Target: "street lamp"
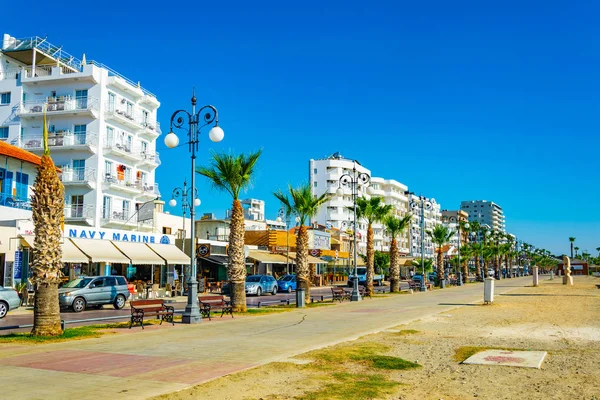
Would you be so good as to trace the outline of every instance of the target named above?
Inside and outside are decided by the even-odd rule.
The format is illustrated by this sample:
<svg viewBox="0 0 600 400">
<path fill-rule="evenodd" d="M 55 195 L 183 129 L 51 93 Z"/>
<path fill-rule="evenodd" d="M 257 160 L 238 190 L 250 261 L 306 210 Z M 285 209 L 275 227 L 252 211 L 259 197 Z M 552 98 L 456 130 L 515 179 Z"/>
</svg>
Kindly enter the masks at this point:
<svg viewBox="0 0 600 400">
<path fill-rule="evenodd" d="M 175 188 L 172 193 L 172 198 L 169 202 L 170 207 L 177 207 L 177 202 L 176 198 L 181 197 L 181 203 L 183 214 L 182 246 L 182 250 L 185 254 L 185 241 L 186 237 L 185 222 L 187 211 L 192 209 L 192 205 L 190 202 L 189 198 L 191 198 L 191 188 L 187 189 L 187 183 L 185 179 L 183 188 Z M 193 206 L 197 207 L 200 206 L 201 201 L 198 197 L 197 189 L 194 189 L 194 195 Z M 181 278 L 182 286 L 182 292 L 184 289 L 183 285 L 185 274 L 182 268 L 182 274 Z M 192 249 L 193 251 L 193 244 Z M 193 219 L 192 222 L 193 225 Z"/>
<path fill-rule="evenodd" d="M 339 186 L 336 192 L 337 195 L 341 197 L 344 195 L 344 186 L 349 186 L 352 191 L 353 202 L 354 226 L 354 252 L 353 256 L 355 269 L 354 274 L 353 287 L 351 297 L 351 301 L 361 301 L 362 299 L 358 290 L 358 279 L 357 252 L 357 202 L 359 185 L 367 186 L 370 181 L 370 176 L 366 173 L 361 172 L 359 173 L 356 168 L 356 160 L 353 165 L 352 175 L 348 174 L 343 174 L 339 180 Z"/>
<path fill-rule="evenodd" d="M 287 274 L 291 274 L 289 266 L 289 227 L 290 221 L 289 217 L 290 217 L 289 213 L 286 212 L 286 209 L 285 204 L 278 212 L 277 222 L 285 222 L 286 234 L 286 272 Z"/>
<path fill-rule="evenodd" d="M 452 216 L 449 219 L 450 222 L 456 222 L 457 224 L 458 243 L 457 247 L 458 267 L 458 286 L 462 286 L 463 284 L 462 276 L 461 261 L 460 257 L 461 235 L 461 227 L 459 218 Z M 467 221 L 467 223 L 465 223 L 464 228 L 468 230 L 470 226 Z"/>
<path fill-rule="evenodd" d="M 424 217 L 424 213 L 425 209 L 430 210 L 433 208 L 433 204 L 425 199 L 427 198 L 419 194 L 418 198 L 410 201 L 410 207 L 414 210 L 418 210 L 420 207 L 420 214 L 421 218 L 420 222 L 421 226 L 421 260 L 422 274 L 421 285 L 420 290 L 424 292 L 427 290 L 425 280 L 427 279 L 425 271 L 424 258 L 425 224 Z M 414 192 L 405 191 L 404 195 L 409 195 L 414 196 Z M 444 277 L 438 277 L 442 283 Z"/>
<path fill-rule="evenodd" d="M 170 148 L 178 147 L 179 139 L 173 131 L 173 127 L 186 131 L 188 148 L 191 154 L 191 184 L 190 191 L 196 195 L 195 180 L 195 166 L 196 152 L 198 148 L 200 132 L 203 127 L 210 125 L 214 122 L 214 126 L 210 129 L 209 134 L 210 139 L 214 142 L 220 142 L 224 136 L 224 132 L 218 125 L 218 111 L 213 105 L 207 105 L 202 107 L 196 113 L 196 98 L 194 90 L 191 100 L 192 110 L 191 114 L 185 110 L 178 110 L 173 113 L 170 122 L 170 130 L 164 140 L 165 145 Z M 182 317 L 182 322 L 188 324 L 197 323 L 201 323 L 201 316 L 198 305 L 197 292 L 195 245 L 195 226 L 194 222 L 195 212 L 195 206 L 200 205 L 200 200 L 195 198 L 190 208 L 191 227 L 190 266 L 191 274 L 188 279 L 188 294 L 186 307 Z M 170 205 L 175 200 L 171 199 Z"/>
</svg>

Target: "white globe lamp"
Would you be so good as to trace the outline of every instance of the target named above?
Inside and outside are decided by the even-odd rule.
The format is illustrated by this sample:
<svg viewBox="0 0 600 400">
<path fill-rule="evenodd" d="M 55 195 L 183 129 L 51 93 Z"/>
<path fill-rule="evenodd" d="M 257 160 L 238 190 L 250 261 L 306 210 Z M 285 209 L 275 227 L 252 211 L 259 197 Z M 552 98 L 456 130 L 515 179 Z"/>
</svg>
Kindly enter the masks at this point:
<svg viewBox="0 0 600 400">
<path fill-rule="evenodd" d="M 164 142 L 167 147 L 172 148 L 176 148 L 179 143 L 179 139 L 175 133 L 173 132 L 169 132 L 165 137 Z"/>
<path fill-rule="evenodd" d="M 177 201 L 175 199 L 171 199 L 169 202 L 169 204 L 171 207 L 175 207 L 177 205 Z"/>
<path fill-rule="evenodd" d="M 201 203 L 201 200 L 199 198 L 195 198 L 197 199 L 194 199 L 194 205 L 195 207 L 199 207 Z"/>
<path fill-rule="evenodd" d="M 216 124 L 209 132 L 209 137 L 211 141 L 215 142 L 219 142 L 223 140 L 224 136 L 224 131 L 217 125 Z"/>
</svg>

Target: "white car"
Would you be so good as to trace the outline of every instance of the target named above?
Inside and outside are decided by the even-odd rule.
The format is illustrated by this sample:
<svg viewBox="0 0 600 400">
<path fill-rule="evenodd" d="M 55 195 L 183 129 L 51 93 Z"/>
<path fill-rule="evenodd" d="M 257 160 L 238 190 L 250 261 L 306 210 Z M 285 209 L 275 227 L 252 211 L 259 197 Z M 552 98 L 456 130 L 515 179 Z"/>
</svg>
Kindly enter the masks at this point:
<svg viewBox="0 0 600 400">
<path fill-rule="evenodd" d="M 11 288 L 0 287 L 0 319 L 5 317 L 8 312 L 19 307 L 21 303 L 18 293 L 15 289 Z"/>
</svg>

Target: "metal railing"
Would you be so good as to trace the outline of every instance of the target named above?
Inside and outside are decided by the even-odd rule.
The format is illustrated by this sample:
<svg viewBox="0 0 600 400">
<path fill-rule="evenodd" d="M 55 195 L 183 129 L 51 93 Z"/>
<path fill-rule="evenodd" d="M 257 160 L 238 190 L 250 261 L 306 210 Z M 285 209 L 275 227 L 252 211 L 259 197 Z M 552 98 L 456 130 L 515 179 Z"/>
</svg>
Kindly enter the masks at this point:
<svg viewBox="0 0 600 400">
<path fill-rule="evenodd" d="M 94 146 L 97 140 L 98 134 L 91 132 L 79 133 L 75 134 L 69 131 L 61 132 L 49 133 L 48 142 L 49 147 L 87 147 Z M 42 135 L 30 135 L 22 137 L 21 141 L 24 149 L 30 150 L 43 149 L 43 139 Z"/>
<path fill-rule="evenodd" d="M 142 151 L 144 150 L 140 151 L 140 157 L 142 160 L 142 162 L 146 161 L 155 164 L 160 165 L 161 163 L 159 155 L 159 153 L 157 152 Z"/>
<path fill-rule="evenodd" d="M 95 214 L 95 206 L 88 204 L 73 204 L 69 205 L 65 205 L 64 214 L 65 219 L 89 219 L 94 218 Z"/>
<path fill-rule="evenodd" d="M 130 85 L 137 88 L 141 89 L 144 94 L 156 98 L 154 94 L 140 86 L 139 84 L 124 76 L 107 66 L 101 63 L 94 60 L 90 60 L 86 64 L 94 65 L 100 68 L 106 69 L 108 72 L 108 76 L 114 76 L 118 77 L 122 79 Z"/>
<path fill-rule="evenodd" d="M 63 97 L 59 97 L 52 101 L 44 100 L 35 100 L 22 102 L 20 106 L 20 114 L 42 114 L 45 106 L 48 114 L 55 112 L 68 111 L 91 110 L 98 111 L 99 102 L 97 98 L 88 96 L 88 97 L 79 98 Z"/>
<path fill-rule="evenodd" d="M 22 198 L 8 193 L 0 193 L 0 206 L 4 206 L 14 208 L 30 210 L 31 206 L 30 199 L 26 198 Z"/>
<path fill-rule="evenodd" d="M 104 207 L 102 211 L 102 219 L 106 220 L 110 220 L 127 221 L 133 216 L 131 210 L 125 210 L 121 208 L 117 208 L 113 207 L 109 208 Z"/>
<path fill-rule="evenodd" d="M 105 137 L 104 144 L 104 149 L 113 149 L 117 150 L 137 156 L 139 156 L 138 149 L 133 146 L 133 144 L 130 144 L 125 141 L 119 139 L 115 137 Z"/>
<path fill-rule="evenodd" d="M 61 181 L 64 183 L 73 183 L 92 182 L 96 182 L 96 169 L 88 167 L 82 168 L 63 168 L 61 175 Z"/>
</svg>

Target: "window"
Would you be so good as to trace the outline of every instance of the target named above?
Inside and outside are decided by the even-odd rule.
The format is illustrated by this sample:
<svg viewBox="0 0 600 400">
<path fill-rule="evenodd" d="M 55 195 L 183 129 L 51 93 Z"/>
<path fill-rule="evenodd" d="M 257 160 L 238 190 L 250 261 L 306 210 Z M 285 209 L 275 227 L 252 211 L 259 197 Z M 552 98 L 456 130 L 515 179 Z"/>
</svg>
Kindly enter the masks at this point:
<svg viewBox="0 0 600 400">
<path fill-rule="evenodd" d="M 164 234 L 170 235 L 172 231 L 172 228 L 170 227 L 163 227 L 162 232 Z"/>
<path fill-rule="evenodd" d="M 317 181 L 314 182 L 314 187 L 317 187 Z"/>
<path fill-rule="evenodd" d="M 110 92 L 108 94 L 108 111 L 115 111 L 115 103 L 116 97 L 114 93 Z"/>
<path fill-rule="evenodd" d="M 130 201 L 126 200 L 123 200 L 123 219 L 125 220 L 129 218 L 130 206 Z"/>
<path fill-rule="evenodd" d="M 118 276 L 117 278 L 116 276 L 116 280 L 118 285 L 127 285 L 127 283 L 124 277 L 122 277 Z"/>
<path fill-rule="evenodd" d="M 9 128 L 7 127 L 0 127 L 0 139 L 8 139 L 9 132 Z"/>
<path fill-rule="evenodd" d="M 313 171 L 314 174 L 317 174 L 317 170 L 316 167 Z"/>
<path fill-rule="evenodd" d="M 97 289 L 99 287 L 104 287 L 104 279 L 106 278 L 98 278 L 93 283 Z"/>
<path fill-rule="evenodd" d="M 11 101 L 11 93 L 9 92 L 5 92 L 7 93 L 1 93 L 0 96 L 0 105 L 9 105 Z"/>
<path fill-rule="evenodd" d="M 84 145 L 86 142 L 86 125 L 75 125 L 74 128 L 74 143 L 77 145 Z"/>
<path fill-rule="evenodd" d="M 85 173 L 85 159 L 80 159 L 82 160 L 73 160 L 73 177 L 74 181 L 84 181 Z"/>
<path fill-rule="evenodd" d="M 126 107 L 126 114 L 129 116 L 133 116 L 133 104 L 131 102 L 127 102 Z"/>
<path fill-rule="evenodd" d="M 113 140 L 114 138 L 114 129 L 111 127 L 107 126 L 106 131 L 106 143 L 107 147 L 111 147 L 115 144 Z"/>
<path fill-rule="evenodd" d="M 103 218 L 110 218 L 111 208 L 112 199 L 108 196 L 104 196 L 103 199 Z"/>
<path fill-rule="evenodd" d="M 83 213 L 84 197 L 83 195 L 72 195 L 71 198 L 71 217 L 74 218 L 79 218 L 83 217 Z"/>
<path fill-rule="evenodd" d="M 88 105 L 87 103 L 88 91 L 86 90 L 77 90 L 75 93 L 76 105 L 77 109 L 87 109 Z"/>
<path fill-rule="evenodd" d="M 28 175 L 20 172 L 16 172 L 16 195 L 18 199 L 23 200 L 27 200 L 28 198 Z"/>
<path fill-rule="evenodd" d="M 143 110 L 142 113 L 142 123 L 145 125 L 149 124 L 148 123 L 149 115 L 148 111 Z"/>
<path fill-rule="evenodd" d="M 113 277 L 106 277 L 105 280 L 105 286 L 116 286 L 117 282 L 117 280 Z"/>
</svg>

